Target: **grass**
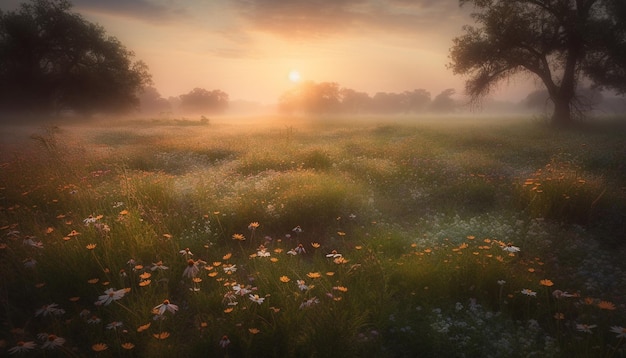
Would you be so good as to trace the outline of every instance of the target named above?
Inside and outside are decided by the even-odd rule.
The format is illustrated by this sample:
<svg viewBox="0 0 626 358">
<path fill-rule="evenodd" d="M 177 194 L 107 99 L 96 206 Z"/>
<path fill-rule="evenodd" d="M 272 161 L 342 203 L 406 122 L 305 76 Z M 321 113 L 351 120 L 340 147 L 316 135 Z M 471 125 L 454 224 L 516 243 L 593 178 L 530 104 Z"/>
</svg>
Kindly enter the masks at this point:
<svg viewBox="0 0 626 358">
<path fill-rule="evenodd" d="M 246 357 L 502 357 L 625 357 L 626 269 L 624 264 L 626 195 L 624 127 L 617 122 L 587 124 L 586 130 L 558 131 L 528 120 L 451 118 L 403 120 L 371 118 L 354 121 L 330 118 L 313 120 L 265 118 L 204 123 L 127 121 L 88 126 L 71 125 L 16 131 L 33 135 L 5 143 L 0 168 L 0 303 L 0 349 L 3 354 L 34 356 L 129 356 L 148 357 L 187 356 Z"/>
</svg>

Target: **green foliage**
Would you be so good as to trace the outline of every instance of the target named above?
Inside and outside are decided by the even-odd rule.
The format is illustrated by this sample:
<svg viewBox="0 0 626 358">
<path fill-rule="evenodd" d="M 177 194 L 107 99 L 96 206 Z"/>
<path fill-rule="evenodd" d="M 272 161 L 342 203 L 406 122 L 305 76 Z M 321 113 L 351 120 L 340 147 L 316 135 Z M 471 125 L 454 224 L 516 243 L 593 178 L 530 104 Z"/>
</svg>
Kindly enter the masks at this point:
<svg viewBox="0 0 626 358">
<path fill-rule="evenodd" d="M 0 67 L 0 110 L 6 113 L 52 115 L 68 110 L 89 115 L 95 113 L 126 112 L 138 106 L 137 91 L 152 80 L 145 63 L 132 60 L 134 54 L 128 50 L 115 38 L 107 35 L 102 27 L 88 22 L 78 14 L 71 12 L 71 4 L 64 0 L 33 0 L 21 5 L 20 10 L 0 13 Z"/>
<path fill-rule="evenodd" d="M 622 139 L 612 131 L 591 133 L 559 132 L 557 145 L 543 129 L 514 123 L 509 127 L 460 121 L 454 123 L 387 123 L 354 126 L 339 122 L 326 129 L 299 123 L 288 132 L 265 127 L 243 130 L 213 123 L 211 128 L 142 128 L 133 123 L 118 127 L 47 128 L 0 166 L 0 261 L 3 308 L 0 331 L 2 355 L 22 342 L 37 342 L 32 355 L 173 356 L 291 357 L 508 356 L 624 357 L 623 341 L 612 328 L 626 325 L 625 301 L 626 270 L 621 259 L 624 248 L 613 238 L 621 233 L 619 225 L 607 226 L 606 213 L 619 217 L 623 198 L 619 151 L 612 152 L 610 160 L 601 160 L 606 149 L 619 147 Z M 42 331 L 66 339 L 61 347 L 43 352 Z M 156 313 L 152 309 L 164 303 L 179 310 Z M 113 302 L 95 304 L 110 293 Z M 107 328 L 112 322 L 123 322 L 121 328 Z"/>
</svg>

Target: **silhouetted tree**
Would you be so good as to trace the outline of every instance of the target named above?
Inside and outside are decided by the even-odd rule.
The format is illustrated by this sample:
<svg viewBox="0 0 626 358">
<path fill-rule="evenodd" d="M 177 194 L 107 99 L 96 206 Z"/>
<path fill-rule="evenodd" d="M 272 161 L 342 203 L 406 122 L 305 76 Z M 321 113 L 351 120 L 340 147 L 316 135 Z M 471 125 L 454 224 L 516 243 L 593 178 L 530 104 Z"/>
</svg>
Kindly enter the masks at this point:
<svg viewBox="0 0 626 358">
<path fill-rule="evenodd" d="M 151 77 L 144 62 L 131 60 L 135 55 L 123 46 L 115 37 L 107 36 L 104 29 L 98 25 L 86 21 L 79 14 L 70 12 L 71 4 L 65 0 L 32 0 L 21 5 L 18 11 L 0 12 L 0 110 L 7 112 L 25 112 L 41 115 L 53 114 L 65 110 L 72 110 L 83 114 L 123 112 L 136 108 L 139 103 L 137 96 L 138 90 L 151 83 Z"/>
<path fill-rule="evenodd" d="M 407 106 L 406 110 L 410 112 L 419 112 L 423 111 L 430 105 L 431 101 L 431 93 L 423 89 L 416 89 L 412 91 L 407 91 L 403 93 L 406 98 L 406 106 Z"/>
<path fill-rule="evenodd" d="M 166 99 L 162 97 L 156 88 L 149 86 L 142 89 L 138 95 L 140 103 L 140 108 L 141 112 L 147 114 L 151 114 L 168 113 L 172 111 L 172 104 Z"/>
<path fill-rule="evenodd" d="M 353 89 L 345 88 L 341 88 L 339 92 L 342 110 L 347 113 L 355 113 L 353 114 L 364 113 L 370 110 L 371 104 L 371 98 L 368 94 L 363 92 L 359 92 Z"/>
<path fill-rule="evenodd" d="M 187 113 L 198 113 L 196 114 L 204 113 L 209 114 L 220 113 L 228 108 L 229 98 L 228 94 L 218 89 L 210 91 L 202 88 L 195 88 L 187 94 L 180 95 L 180 106 L 181 110 Z"/>
<path fill-rule="evenodd" d="M 328 82 L 316 83 L 309 80 L 298 85 L 293 89 L 283 94 L 279 100 L 279 109 L 284 112 L 302 112 L 312 114 L 330 113 L 337 112 L 340 107 L 340 100 L 341 98 L 339 84 L 332 82 Z"/>
<path fill-rule="evenodd" d="M 536 76 L 543 82 L 554 105 L 552 122 L 559 125 L 570 125 L 574 121 L 577 108 L 576 97 L 577 84 L 585 77 L 597 86 L 616 90 L 621 93 L 626 92 L 626 1 L 622 0 L 460 0 L 461 5 L 469 3 L 474 5 L 475 11 L 472 16 L 479 27 L 465 26 L 463 36 L 455 38 L 450 53 L 451 62 L 449 66 L 455 74 L 467 75 L 466 92 L 475 101 L 490 92 L 497 83 L 519 73 L 529 73 Z"/>
<path fill-rule="evenodd" d="M 452 97 L 456 92 L 455 90 L 450 88 L 444 90 L 434 98 L 432 102 L 430 107 L 433 112 L 437 112 L 441 113 L 448 112 L 452 112 L 456 110 L 457 105 L 455 101 Z"/>
</svg>

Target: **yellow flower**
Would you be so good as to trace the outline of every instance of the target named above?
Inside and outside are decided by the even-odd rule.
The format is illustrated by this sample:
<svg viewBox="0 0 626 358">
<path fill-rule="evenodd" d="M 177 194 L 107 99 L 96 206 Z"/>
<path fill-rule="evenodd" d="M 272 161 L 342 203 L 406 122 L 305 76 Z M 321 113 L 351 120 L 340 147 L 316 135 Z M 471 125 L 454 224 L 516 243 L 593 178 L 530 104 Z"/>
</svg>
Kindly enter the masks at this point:
<svg viewBox="0 0 626 358">
<path fill-rule="evenodd" d="M 283 252 L 283 249 L 279 248 L 278 248 L 274 249 L 275 254 L 276 253 L 280 253 Z"/>
<path fill-rule="evenodd" d="M 330 276 L 334 276 L 335 272 L 330 271 L 325 273 L 327 274 L 325 275 Z"/>
<path fill-rule="evenodd" d="M 105 350 L 109 348 L 108 347 L 105 343 L 97 343 L 93 345 L 92 346 L 92 350 L 96 352 L 100 352 Z"/>
<path fill-rule="evenodd" d="M 223 260 L 228 260 L 232 257 L 232 253 L 227 253 L 227 254 L 223 256 Z"/>
<path fill-rule="evenodd" d="M 256 334 L 260 333 L 260 330 L 256 328 L 249 328 L 249 332 L 252 334 L 256 335 Z"/>
<path fill-rule="evenodd" d="M 312 279 L 320 278 L 321 276 L 322 275 L 318 272 L 309 272 L 308 274 L 307 272 L 307 277 L 311 278 Z"/>
<path fill-rule="evenodd" d="M 92 278 L 94 279 L 89 279 L 87 282 L 91 284 L 97 284 L 95 283 L 99 282 L 99 278 Z"/>
<path fill-rule="evenodd" d="M 147 279 L 151 277 L 151 273 L 147 272 L 145 272 L 141 274 L 140 273 L 139 278 L 143 280 Z"/>
<path fill-rule="evenodd" d="M 337 286 L 332 288 L 335 290 L 337 290 L 341 292 L 347 292 L 348 290 L 348 288 L 343 286 Z"/>
<path fill-rule="evenodd" d="M 126 343 L 121 344 L 121 347 L 127 350 L 130 350 L 134 348 L 135 346 L 134 344 L 130 342 L 126 342 Z"/>
<path fill-rule="evenodd" d="M 280 277 L 279 280 L 284 283 L 290 282 L 290 278 L 286 276 L 285 277 L 284 275 Z"/>
<path fill-rule="evenodd" d="M 218 275 L 218 272 L 214 271 L 209 273 L 208 272 L 208 277 L 214 277 Z"/>
<path fill-rule="evenodd" d="M 143 280 L 139 282 L 139 286 L 142 287 L 148 286 L 151 282 L 151 280 L 147 279 L 149 280 Z"/>
<path fill-rule="evenodd" d="M 233 241 L 234 240 L 244 241 L 245 240 L 245 236 L 242 234 L 233 234 L 232 237 Z"/>
<path fill-rule="evenodd" d="M 544 279 L 540 280 L 540 285 L 547 286 L 545 287 L 550 287 L 554 285 L 554 284 L 551 280 L 547 279 Z"/>
<path fill-rule="evenodd" d="M 612 302 L 606 301 L 600 301 L 597 305 L 600 309 L 607 310 L 615 310 L 616 308 L 616 307 Z"/>
<path fill-rule="evenodd" d="M 312 242 L 311 245 L 313 248 L 319 248 L 321 245 L 320 244 L 316 242 Z"/>
<path fill-rule="evenodd" d="M 89 250 L 91 250 L 96 249 L 94 248 L 98 245 L 94 244 L 88 244 L 87 246 L 86 244 L 86 248 Z"/>
<path fill-rule="evenodd" d="M 251 222 L 248 226 L 249 229 L 252 230 L 253 230 L 259 227 L 261 225 L 257 222 Z"/>
<path fill-rule="evenodd" d="M 340 236 L 344 236 L 347 234 L 345 232 L 339 231 L 336 233 Z"/>
<path fill-rule="evenodd" d="M 362 246 L 360 245 L 358 245 L 356 246 L 355 247 L 356 250 L 361 250 L 362 248 Z"/>
<path fill-rule="evenodd" d="M 229 307 L 225 309 L 224 308 L 224 313 L 231 313 L 234 309 L 233 307 Z"/>
<path fill-rule="evenodd" d="M 278 258 L 273 257 L 269 259 L 271 260 L 270 261 L 274 263 L 278 262 L 279 261 Z"/>
</svg>

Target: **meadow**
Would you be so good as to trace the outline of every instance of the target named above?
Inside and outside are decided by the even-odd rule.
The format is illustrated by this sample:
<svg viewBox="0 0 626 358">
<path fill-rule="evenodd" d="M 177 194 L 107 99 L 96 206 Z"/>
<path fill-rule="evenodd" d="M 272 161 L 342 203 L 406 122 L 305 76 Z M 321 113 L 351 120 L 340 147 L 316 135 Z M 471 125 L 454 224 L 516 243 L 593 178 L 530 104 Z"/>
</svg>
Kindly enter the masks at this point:
<svg viewBox="0 0 626 358">
<path fill-rule="evenodd" d="M 534 357 L 626 357 L 626 125 L 617 119 L 592 122 L 571 130 L 557 130 L 532 119 L 413 118 L 348 120 L 335 118 L 247 118 L 204 121 L 146 120 L 4 129 L 0 167 L 0 355 L 43 357 Z"/>
</svg>

